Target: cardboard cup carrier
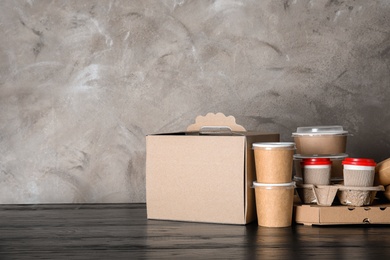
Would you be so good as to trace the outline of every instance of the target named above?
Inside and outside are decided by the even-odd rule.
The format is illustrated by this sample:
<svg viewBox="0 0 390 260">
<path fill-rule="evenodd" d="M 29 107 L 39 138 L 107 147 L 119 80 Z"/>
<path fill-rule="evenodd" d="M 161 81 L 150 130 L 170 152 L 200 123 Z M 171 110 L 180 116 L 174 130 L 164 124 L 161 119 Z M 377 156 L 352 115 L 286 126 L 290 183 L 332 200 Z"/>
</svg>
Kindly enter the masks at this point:
<svg viewBox="0 0 390 260">
<path fill-rule="evenodd" d="M 295 144 L 292 142 L 262 142 L 258 143 L 253 143 L 252 147 L 254 151 L 255 162 L 257 182 L 260 183 L 266 183 L 270 184 L 277 183 L 286 183 L 291 182 L 292 178 L 293 161 L 293 157 L 295 150 Z"/>
<path fill-rule="evenodd" d="M 253 187 L 255 190 L 256 205 L 257 217 L 258 225 L 265 227 L 286 227 L 291 226 L 292 222 L 292 216 L 294 196 L 295 182 L 285 183 L 269 184 L 263 183 L 253 182 Z"/>
</svg>

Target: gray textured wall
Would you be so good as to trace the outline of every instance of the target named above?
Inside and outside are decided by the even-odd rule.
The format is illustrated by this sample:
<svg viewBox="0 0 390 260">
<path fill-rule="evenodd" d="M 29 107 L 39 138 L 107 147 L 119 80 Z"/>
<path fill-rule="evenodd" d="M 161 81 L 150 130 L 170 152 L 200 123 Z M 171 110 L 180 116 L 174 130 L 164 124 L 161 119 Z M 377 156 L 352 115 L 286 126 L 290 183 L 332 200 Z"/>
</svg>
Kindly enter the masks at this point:
<svg viewBox="0 0 390 260">
<path fill-rule="evenodd" d="M 145 134 L 184 130 L 197 116 L 212 112 L 222 112 L 236 117 L 238 123 L 250 130 L 275 131 L 280 133 L 283 140 L 290 140 L 297 126 L 335 124 L 343 125 L 353 136 L 348 139 L 348 153 L 352 156 L 371 157 L 378 161 L 390 157 L 390 102 L 390 0 L 346 0 L 246 1 L 242 0 L 198 1 L 174 0 L 154 1 L 99 1 L 1 0 L 0 8 L 0 203 L 121 202 L 145 202 Z"/>
</svg>

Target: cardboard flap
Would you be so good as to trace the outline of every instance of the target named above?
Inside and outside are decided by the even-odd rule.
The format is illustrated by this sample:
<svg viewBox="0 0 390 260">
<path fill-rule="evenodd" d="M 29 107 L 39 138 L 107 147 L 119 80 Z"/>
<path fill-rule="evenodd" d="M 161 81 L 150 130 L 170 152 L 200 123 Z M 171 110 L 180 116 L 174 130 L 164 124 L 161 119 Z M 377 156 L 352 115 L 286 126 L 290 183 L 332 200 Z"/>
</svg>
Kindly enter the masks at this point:
<svg viewBox="0 0 390 260">
<path fill-rule="evenodd" d="M 187 129 L 188 132 L 200 131 L 207 131 L 208 133 L 213 132 L 227 132 L 238 131 L 238 132 L 247 130 L 243 126 L 236 124 L 236 119 L 232 116 L 226 116 L 222 113 L 209 113 L 205 116 L 196 116 L 195 123 L 188 126 Z"/>
</svg>

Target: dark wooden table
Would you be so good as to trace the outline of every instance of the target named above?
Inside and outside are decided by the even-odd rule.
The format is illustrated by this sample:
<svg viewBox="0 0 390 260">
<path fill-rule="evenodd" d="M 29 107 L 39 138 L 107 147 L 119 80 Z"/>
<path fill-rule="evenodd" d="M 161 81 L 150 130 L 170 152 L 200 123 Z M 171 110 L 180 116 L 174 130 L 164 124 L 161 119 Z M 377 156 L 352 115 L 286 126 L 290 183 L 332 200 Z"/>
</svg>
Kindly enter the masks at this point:
<svg viewBox="0 0 390 260">
<path fill-rule="evenodd" d="M 76 204 L 56 205 L 0 205 L 0 259 L 355 259 L 387 259 L 390 255 L 390 226 L 369 225 L 331 226 L 306 226 L 297 224 L 287 228 L 268 228 L 258 227 L 256 222 L 245 226 L 150 220 L 146 219 L 146 204 Z"/>
</svg>

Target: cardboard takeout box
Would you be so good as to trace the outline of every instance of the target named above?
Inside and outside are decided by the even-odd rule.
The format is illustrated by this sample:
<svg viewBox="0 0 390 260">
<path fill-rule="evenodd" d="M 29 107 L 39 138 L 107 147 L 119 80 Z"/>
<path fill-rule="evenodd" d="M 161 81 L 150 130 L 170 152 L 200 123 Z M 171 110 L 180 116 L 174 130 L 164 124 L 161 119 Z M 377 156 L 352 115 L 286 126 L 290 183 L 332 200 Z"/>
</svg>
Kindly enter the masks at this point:
<svg viewBox="0 0 390 260">
<path fill-rule="evenodd" d="M 339 225 L 362 224 L 390 224 L 390 204 L 382 204 L 378 205 L 374 205 L 358 207 L 353 207 L 341 205 L 333 206 L 304 205 L 294 205 L 294 221 L 297 223 L 307 225 Z"/>
<path fill-rule="evenodd" d="M 190 125 L 185 132 L 146 135 L 146 191 L 147 219 L 154 219 L 231 224 L 246 224 L 256 220 L 254 190 L 251 186 L 256 177 L 252 146 L 253 142 L 277 142 L 280 138 L 279 133 L 266 133 L 246 131 L 244 127 L 236 124 L 234 117 L 220 113 L 214 114 L 210 113 L 205 116 L 198 116 L 194 124 Z"/>
</svg>

